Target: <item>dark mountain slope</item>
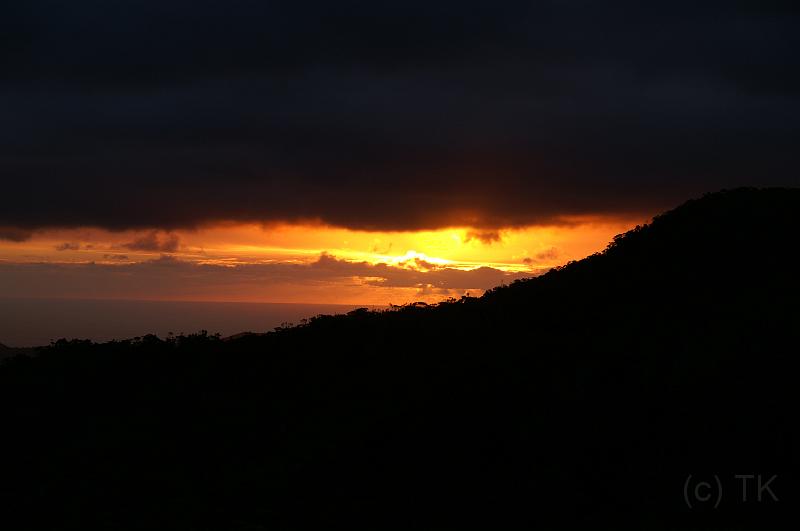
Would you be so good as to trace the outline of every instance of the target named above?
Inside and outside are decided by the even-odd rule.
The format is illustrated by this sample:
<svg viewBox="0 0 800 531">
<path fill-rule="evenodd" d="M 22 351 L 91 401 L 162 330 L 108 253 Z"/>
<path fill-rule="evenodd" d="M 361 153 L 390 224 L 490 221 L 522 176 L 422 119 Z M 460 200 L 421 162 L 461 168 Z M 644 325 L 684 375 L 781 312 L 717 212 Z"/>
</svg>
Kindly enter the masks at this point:
<svg viewBox="0 0 800 531">
<path fill-rule="evenodd" d="M 3 467 L 0 518 L 21 517 L 52 529 L 286 529 L 332 527 L 417 529 L 601 527 L 749 529 L 788 526 L 797 506 L 797 347 L 800 336 L 800 294 L 795 249 L 800 228 L 800 190 L 723 191 L 688 203 L 615 240 L 606 251 L 531 280 L 496 289 L 483 297 L 381 313 L 357 311 L 345 316 L 316 318 L 303 326 L 225 341 L 204 335 L 110 343 L 60 342 L 31 358 L 16 358 L 0 369 L 0 396 L 4 405 Z M 740 475 L 762 475 L 779 501 L 750 481 L 744 502 Z"/>
<path fill-rule="evenodd" d="M 19 348 L 9 347 L 1 343 L 0 344 L 0 360 L 9 357 L 13 357 L 19 355 L 34 354 L 36 350 L 31 348 Z"/>
</svg>

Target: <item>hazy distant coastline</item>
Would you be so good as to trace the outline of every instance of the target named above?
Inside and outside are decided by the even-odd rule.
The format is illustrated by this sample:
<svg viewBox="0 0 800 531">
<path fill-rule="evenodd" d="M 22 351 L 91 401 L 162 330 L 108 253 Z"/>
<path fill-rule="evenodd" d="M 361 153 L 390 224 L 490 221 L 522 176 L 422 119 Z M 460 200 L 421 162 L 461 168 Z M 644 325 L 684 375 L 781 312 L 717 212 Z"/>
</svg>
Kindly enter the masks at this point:
<svg viewBox="0 0 800 531">
<path fill-rule="evenodd" d="M 171 332 L 175 334 L 196 332 L 202 330 L 226 336 L 246 331 L 265 332 L 286 322 L 297 323 L 302 319 L 321 314 L 345 313 L 361 305 L 269 303 L 206 302 L 143 301 L 127 300 L 0 298 L 0 343 L 13 347 L 25 347 L 46 345 L 59 338 L 77 338 L 104 341 L 129 338 L 150 333 L 163 337 Z"/>
</svg>

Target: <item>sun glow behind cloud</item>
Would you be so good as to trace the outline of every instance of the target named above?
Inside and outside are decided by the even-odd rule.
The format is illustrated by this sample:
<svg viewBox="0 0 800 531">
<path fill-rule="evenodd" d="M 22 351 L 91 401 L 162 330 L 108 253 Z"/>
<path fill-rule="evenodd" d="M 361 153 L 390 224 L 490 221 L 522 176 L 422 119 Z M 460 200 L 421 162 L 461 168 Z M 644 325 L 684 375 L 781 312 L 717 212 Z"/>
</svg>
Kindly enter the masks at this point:
<svg viewBox="0 0 800 531">
<path fill-rule="evenodd" d="M 637 223 L 626 219 L 574 218 L 557 225 L 480 232 L 466 227 L 410 232 L 367 232 L 316 225 L 219 224 L 194 230 L 113 232 L 97 229 L 42 230 L 25 242 L 0 241 L 0 264 L 19 276 L 35 267 L 48 267 L 48 279 L 66 275 L 63 285 L 53 280 L 52 296 L 192 300 L 226 300 L 270 302 L 341 302 L 351 304 L 396 304 L 420 300 L 431 302 L 466 293 L 477 295 L 497 284 L 540 274 L 550 268 L 601 250 L 612 237 Z M 8 281 L 5 290 L 16 296 L 28 296 L 23 282 Z M 118 280 L 123 275 L 129 279 L 138 276 L 144 279 L 135 289 Z"/>
</svg>

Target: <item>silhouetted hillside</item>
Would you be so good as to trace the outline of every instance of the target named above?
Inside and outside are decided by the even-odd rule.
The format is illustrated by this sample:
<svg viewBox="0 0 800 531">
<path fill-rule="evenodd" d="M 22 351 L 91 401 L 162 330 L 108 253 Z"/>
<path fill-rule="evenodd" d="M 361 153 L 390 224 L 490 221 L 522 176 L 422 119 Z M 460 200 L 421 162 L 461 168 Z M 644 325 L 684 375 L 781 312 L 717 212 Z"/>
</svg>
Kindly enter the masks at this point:
<svg viewBox="0 0 800 531">
<path fill-rule="evenodd" d="M 0 361 L 6 358 L 13 357 L 19 355 L 32 354 L 36 351 L 34 349 L 18 348 L 12 348 L 0 343 Z"/>
<path fill-rule="evenodd" d="M 0 519 L 22 518 L 31 527 L 54 529 L 280 529 L 348 527 L 370 529 L 514 529 L 518 528 L 765 529 L 787 524 L 797 508 L 797 348 L 800 337 L 800 284 L 795 250 L 800 232 L 800 190 L 740 190 L 716 193 L 685 204 L 618 238 L 605 251 L 533 279 L 438 306 L 415 305 L 386 312 L 355 311 L 345 316 L 318 317 L 301 326 L 225 340 L 202 334 L 165 341 L 153 337 L 103 344 L 61 341 L 31 357 L 17 357 L 0 369 L 4 425 Z M 769 485 L 757 501 L 757 476 Z"/>
</svg>

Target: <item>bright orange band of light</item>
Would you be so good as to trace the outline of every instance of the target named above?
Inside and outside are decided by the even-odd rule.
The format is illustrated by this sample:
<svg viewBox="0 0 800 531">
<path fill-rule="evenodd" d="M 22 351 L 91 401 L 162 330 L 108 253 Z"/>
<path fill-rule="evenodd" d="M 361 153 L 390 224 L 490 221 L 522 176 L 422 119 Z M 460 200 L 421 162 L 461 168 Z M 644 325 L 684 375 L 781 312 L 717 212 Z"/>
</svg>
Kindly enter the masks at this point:
<svg viewBox="0 0 800 531">
<path fill-rule="evenodd" d="M 237 284 L 199 289 L 171 290 L 157 289 L 136 293 L 101 293 L 91 289 L 87 296 L 131 297 L 152 299 L 175 298 L 198 300 L 236 300 L 268 302 L 339 302 L 351 304 L 396 304 L 418 300 L 432 302 L 456 294 L 459 290 L 448 290 L 442 272 L 474 271 L 486 268 L 519 276 L 534 276 L 550 268 L 603 249 L 614 236 L 632 227 L 638 220 L 599 218 L 575 218 L 558 225 L 527 227 L 495 231 L 477 230 L 460 227 L 418 232 L 369 232 L 322 226 L 296 225 L 219 224 L 193 230 L 112 232 L 99 229 L 59 229 L 40 231 L 26 242 L 0 241 L 0 264 L 58 264 L 76 267 L 80 264 L 109 267 L 131 266 L 168 258 L 182 263 L 200 266 L 222 266 L 233 269 L 262 265 L 317 265 L 317 270 L 326 264 L 361 264 L 363 268 L 343 282 L 328 275 L 322 280 L 310 274 L 305 282 L 302 270 L 285 281 L 249 278 L 250 288 Z M 376 277 L 395 270 L 415 272 L 414 285 L 383 283 Z M 440 290 L 426 291 L 426 276 L 438 273 Z M 479 294 L 484 286 L 456 286 Z M 80 296 L 80 290 L 65 292 L 67 296 Z M 177 275 L 172 281 L 179 284 L 186 279 Z M 322 256 L 330 258 L 329 262 L 320 262 Z"/>
</svg>

